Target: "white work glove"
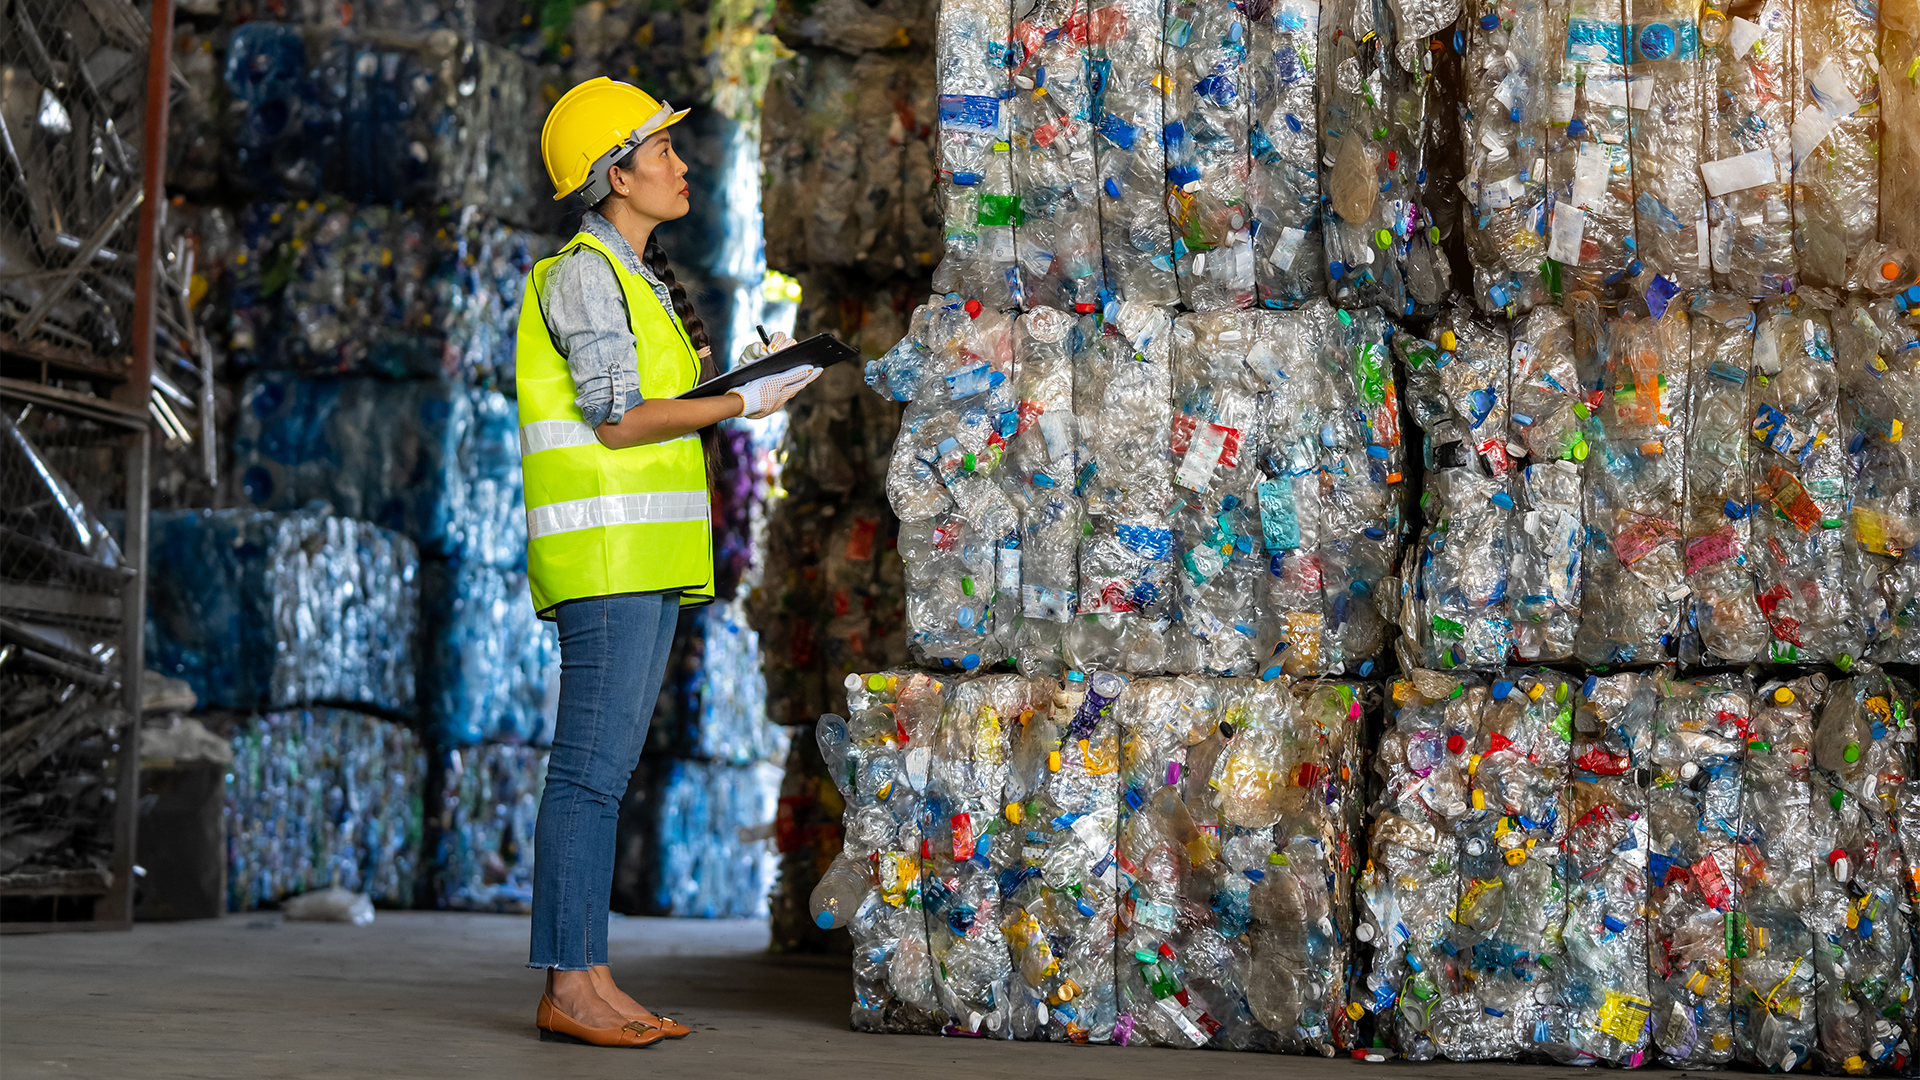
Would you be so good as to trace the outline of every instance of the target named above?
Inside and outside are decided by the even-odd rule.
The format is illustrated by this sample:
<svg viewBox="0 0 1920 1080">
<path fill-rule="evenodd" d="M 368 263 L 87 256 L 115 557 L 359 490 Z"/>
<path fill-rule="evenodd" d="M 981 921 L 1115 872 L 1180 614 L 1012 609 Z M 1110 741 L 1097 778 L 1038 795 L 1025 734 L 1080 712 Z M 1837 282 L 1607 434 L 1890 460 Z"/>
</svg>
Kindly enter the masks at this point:
<svg viewBox="0 0 1920 1080">
<path fill-rule="evenodd" d="M 757 340 L 752 341 L 742 349 L 736 366 L 741 366 L 761 359 L 793 344 L 793 339 L 784 332 L 776 331 L 766 344 Z"/>
<path fill-rule="evenodd" d="M 756 419 L 763 418 L 778 410 L 822 373 L 823 369 L 811 366 L 804 366 L 750 382 L 729 392 L 740 397 L 744 403 L 742 415 L 747 418 Z"/>
</svg>

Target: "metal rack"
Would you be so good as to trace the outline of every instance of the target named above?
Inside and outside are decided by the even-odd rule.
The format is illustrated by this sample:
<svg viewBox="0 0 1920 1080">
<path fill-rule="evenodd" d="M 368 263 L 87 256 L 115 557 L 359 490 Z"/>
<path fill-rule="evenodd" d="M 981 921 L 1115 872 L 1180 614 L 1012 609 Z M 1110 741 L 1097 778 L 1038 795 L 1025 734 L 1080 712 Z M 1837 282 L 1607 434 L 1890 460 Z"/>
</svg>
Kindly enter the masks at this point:
<svg viewBox="0 0 1920 1080">
<path fill-rule="evenodd" d="M 153 377 L 155 349 L 189 352 L 193 337 L 156 306 L 174 275 L 160 246 L 173 0 L 153 0 L 150 20 L 129 0 L 0 0 L 0 782 L 0 834 L 13 840 L 0 860 L 0 899 L 11 911 L 0 932 L 130 927 L 134 893 L 150 441 L 154 430 L 175 439 L 189 431 L 174 405 L 189 405 L 181 380 Z M 125 522 L 116 540 L 102 522 L 117 515 Z"/>
</svg>

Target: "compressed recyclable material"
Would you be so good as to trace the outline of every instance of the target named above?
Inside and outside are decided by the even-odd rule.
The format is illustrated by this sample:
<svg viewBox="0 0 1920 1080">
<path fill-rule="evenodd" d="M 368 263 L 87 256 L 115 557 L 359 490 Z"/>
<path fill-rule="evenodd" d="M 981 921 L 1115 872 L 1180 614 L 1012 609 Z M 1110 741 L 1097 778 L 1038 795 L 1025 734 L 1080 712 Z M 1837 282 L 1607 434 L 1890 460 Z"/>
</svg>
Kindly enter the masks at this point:
<svg viewBox="0 0 1920 1080">
<path fill-rule="evenodd" d="M 1403 570 L 1399 649 L 1403 668 L 1483 667 L 1504 664 L 1513 640 L 1509 573 L 1514 519 L 1513 462 L 1509 449 L 1508 328 L 1454 308 L 1433 323 L 1432 340 L 1398 333 L 1392 344 L 1407 369 L 1407 395 L 1413 418 L 1423 428 L 1426 477 L 1421 502 L 1426 522 L 1418 544 L 1409 548 Z"/>
<path fill-rule="evenodd" d="M 510 384 L 521 289 L 534 262 L 559 247 L 551 236 L 514 227 L 470 204 L 453 216 L 399 208 L 305 201 L 257 203 L 240 212 L 231 251 L 220 249 L 223 293 L 216 298 L 226 326 L 214 328 L 241 368 L 294 369 L 311 374 L 359 373 L 401 377 L 447 377 L 484 384 Z"/>
<path fill-rule="evenodd" d="M 924 275 L 942 252 L 939 217 L 933 212 L 935 99 L 932 72 L 923 55 L 870 53 L 854 58 L 832 53 L 801 52 L 776 64 L 768 86 L 760 156 L 767 182 L 762 197 L 767 265 L 784 272 L 833 267 L 859 268 L 878 278 L 906 269 Z"/>
<path fill-rule="evenodd" d="M 1592 452 L 1581 426 L 1585 409 L 1573 353 L 1573 320 L 1560 308 L 1539 306 L 1513 325 L 1510 363 L 1512 441 L 1508 449 L 1520 463 L 1511 591 L 1514 653 L 1525 661 L 1557 661 L 1571 658 L 1581 618 L 1585 532 L 1582 516 L 1582 460 Z"/>
<path fill-rule="evenodd" d="M 1814 719 L 1828 697 L 1828 681 L 1816 673 L 1789 681 L 1771 680 L 1760 686 L 1750 731 L 1741 794 L 1742 820 L 1738 853 L 1741 896 L 1731 949 L 1734 986 L 1733 1042 L 1737 1061 L 1784 1072 L 1806 1064 L 1816 1049 L 1818 1029 L 1815 996 L 1815 934 L 1813 926 L 1816 862 L 1825 868 L 1825 853 L 1816 851 L 1813 769 Z"/>
<path fill-rule="evenodd" d="M 1748 402 L 1758 383 L 1753 365 L 1755 316 L 1745 298 L 1705 292 L 1693 296 L 1691 323 L 1693 358 L 1688 383 L 1691 396 L 1685 415 L 1686 495 L 1681 537 L 1687 597 L 1680 659 L 1686 666 L 1752 662 L 1762 657 L 1771 634 L 1756 598 L 1756 565 L 1771 554 L 1754 547 L 1753 460 L 1765 452 L 1750 435 L 1753 409 Z"/>
<path fill-rule="evenodd" d="M 1466 5 L 1466 106 L 1462 111 L 1461 140 L 1467 149 L 1468 249 L 1474 265 L 1473 290 L 1482 310 L 1520 313 L 1552 301 L 1547 289 L 1545 228 L 1549 180 L 1545 157 L 1550 119 L 1551 61 L 1556 45 L 1552 4 L 1539 0 L 1512 2 L 1483 1 Z"/>
<path fill-rule="evenodd" d="M 442 760 L 441 804 L 431 809 L 429 817 L 432 870 L 431 895 L 436 906 L 455 909 L 523 913 L 531 910 L 534 855 L 534 827 L 545 778 L 547 751 L 533 747 L 494 744 L 447 750 Z"/>
<path fill-rule="evenodd" d="M 681 917 L 730 918 L 764 917 L 767 912 L 767 895 L 774 868 L 774 854 L 764 840 L 742 837 L 773 821 L 780 783 L 779 766 L 764 763 L 745 766 L 675 759 L 665 765 L 650 797 L 656 801 L 651 857 L 659 864 L 652 907 L 662 914 Z"/>
<path fill-rule="evenodd" d="M 1250 112 L 1248 138 L 1251 169 L 1248 184 L 1248 212 L 1258 301 L 1266 307 L 1294 307 L 1325 294 L 1323 239 L 1319 215 L 1322 175 L 1318 159 L 1319 118 L 1316 73 L 1320 55 L 1320 5 L 1316 2 L 1273 3 L 1265 18 L 1247 14 L 1248 58 L 1244 72 Z"/>
<path fill-rule="evenodd" d="M 1752 393 L 1751 432 L 1758 445 L 1753 453 L 1754 543 L 1770 557 L 1758 559 L 1757 600 L 1773 634 L 1766 659 L 1779 663 L 1831 663 L 1844 668 L 1863 654 L 1866 626 L 1856 590 L 1860 579 L 1858 549 L 1847 521 L 1851 472 L 1839 412 L 1840 379 L 1829 315 L 1796 296 L 1770 301 L 1757 311 L 1758 325 L 1753 355 L 1755 372 L 1766 379 Z"/>
<path fill-rule="evenodd" d="M 1912 772 L 1914 727 L 1907 709 L 1912 689 L 1869 665 L 1859 665 L 1850 678 L 1833 683 L 1815 722 L 1813 746 L 1813 891 L 1807 921 L 1815 937 L 1816 1013 L 1819 1018 L 1819 1052 L 1828 1064 L 1850 1073 L 1904 1068 L 1912 1052 L 1901 1024 L 1913 991 L 1912 939 L 1899 917 L 1903 866 L 1881 853 L 1891 832 L 1893 800 Z"/>
<path fill-rule="evenodd" d="M 1875 242 L 1880 229 L 1880 117 L 1873 105 L 1881 92 L 1877 7 L 1833 0 L 1801 0 L 1794 7 L 1793 111 L 1789 153 L 1793 185 L 1794 253 L 1797 269 L 1796 286 L 1812 286 L 1832 290 L 1865 288 L 1881 277 Z"/>
<path fill-rule="evenodd" d="M 1097 98 L 1096 137 L 1093 141 L 1099 184 L 1101 243 L 1111 293 L 1122 303 L 1161 305 L 1175 303 L 1180 296 L 1174 268 L 1173 234 L 1165 209 L 1168 185 L 1166 126 L 1169 119 L 1161 67 L 1167 20 L 1158 0 L 1100 0 L 1090 5 L 1087 35 L 1092 69 L 1104 73 L 1104 88 Z"/>
<path fill-rule="evenodd" d="M 368 378 L 305 379 L 288 373 L 261 372 L 247 378 L 233 451 L 241 492 L 251 505 L 267 510 L 292 510 L 320 499 L 341 514 L 370 521 L 406 535 L 430 555 L 467 558 L 506 568 L 525 564 L 525 522 L 520 503 L 517 415 L 514 405 L 496 392 L 469 389 L 441 381 L 414 380 L 394 382 Z"/>
<path fill-rule="evenodd" d="M 1162 60 L 1167 85 L 1165 140 L 1167 159 L 1167 209 L 1172 226 L 1174 263 L 1183 303 L 1192 310 L 1245 307 L 1254 297 L 1254 265 L 1248 183 L 1250 174 L 1248 28 L 1245 7 L 1220 0 L 1176 0 L 1167 8 L 1167 29 Z"/>
<path fill-rule="evenodd" d="M 1011 111 L 1014 181 L 1020 216 L 1016 230 L 1016 248 L 1025 286 L 1024 303 L 1083 313 L 1099 310 L 1105 288 L 1097 203 L 1094 102 L 1102 87 L 1088 62 L 1088 0 L 1039 0 L 1013 28 L 1009 61 L 1014 82 L 1007 106 Z"/>
<path fill-rule="evenodd" d="M 330 886 L 364 894 L 383 906 L 412 906 L 419 881 L 425 758 L 417 739 L 407 728 L 341 708 L 261 713 L 238 724 L 230 734 L 235 756 L 227 792 L 229 910 L 244 911 Z"/>
<path fill-rule="evenodd" d="M 1654 722 L 1648 819 L 1652 846 L 1648 854 L 1649 942 L 1649 992 L 1654 1045 L 1661 1063 L 1678 1068 L 1706 1068 L 1732 1061 L 1733 993 L 1725 926 L 1741 910 L 1743 878 L 1738 874 L 1738 840 L 1742 819 L 1743 766 L 1753 719 L 1753 686 L 1745 677 L 1721 677 L 1698 679 L 1660 678 Z"/>
<path fill-rule="evenodd" d="M 1569 0 L 1563 14 L 1556 12 L 1554 26 L 1560 40 L 1551 46 L 1546 166 L 1556 199 L 1546 225 L 1547 257 L 1560 265 L 1560 285 L 1611 297 L 1635 288 L 1645 269 L 1636 254 L 1631 135 L 1632 94 L 1651 91 L 1656 79 L 1631 80 L 1623 23 L 1627 15 L 1621 0 Z"/>
<path fill-rule="evenodd" d="M 795 3 L 790 0 L 775 5 L 773 29 L 788 45 L 838 49 L 858 54 L 931 42 L 936 5 L 928 0 L 877 0 L 871 5 L 862 0 L 817 0 L 812 3 Z"/>
<path fill-rule="evenodd" d="M 941 4 L 935 42 L 939 125 L 938 181 L 944 217 L 944 254 L 934 276 L 934 289 L 959 294 L 991 308 L 1022 306 L 1026 298 L 1015 235 L 1023 214 L 1013 160 L 1011 99 L 1015 89 L 1010 70 L 1012 22 L 1008 6 L 983 0 Z"/>
<path fill-rule="evenodd" d="M 1006 440 L 1005 463 L 995 476 L 1021 516 L 1014 545 L 1002 544 L 996 590 L 1001 618 L 1013 620 L 1013 653 L 1022 672 L 1035 677 L 1056 673 L 1066 627 L 1079 609 L 1079 545 L 1084 529 L 1083 501 L 1074 489 L 1083 445 L 1075 409 L 1075 344 L 1098 332 L 1096 319 L 1073 318 L 1054 308 L 1036 308 L 1021 316 L 1015 330 L 1017 422 L 1013 435 Z"/>
<path fill-rule="evenodd" d="M 935 892 L 930 831 L 937 809 L 931 798 L 931 771 L 946 706 L 947 684 L 924 673 L 890 671 L 846 676 L 847 719 L 829 713 L 820 719 L 814 741 L 844 809 L 844 845 L 834 864 L 867 886 L 846 921 L 852 936 L 855 994 L 850 1023 L 855 1031 L 938 1034 L 946 1022 L 935 990 L 936 966 L 927 948 L 935 900 L 950 891 L 943 882 Z"/>
<path fill-rule="evenodd" d="M 287 513 L 236 510 L 153 513 L 149 523 L 150 581 L 146 638 L 149 664 L 160 672 L 185 680 L 205 706 L 247 710 L 321 702 L 358 704 L 409 716 L 416 710 L 415 636 L 420 616 L 419 559 L 413 542 L 392 532 L 318 507 Z"/>
<path fill-rule="evenodd" d="M 1831 317 L 1841 385 L 1841 423 L 1852 469 L 1851 526 L 1861 565 L 1860 591 L 1869 657 L 1878 662 L 1920 663 L 1920 533 L 1920 506 L 1914 502 L 1920 469 L 1920 439 L 1906 437 L 1905 424 L 1920 412 L 1920 343 L 1910 322 L 1902 321 L 1900 300 L 1856 297 Z"/>
<path fill-rule="evenodd" d="M 1591 666 L 1659 662 L 1668 657 L 1677 631 L 1681 602 L 1687 596 L 1677 524 L 1684 495 L 1684 448 L 1673 423 L 1673 404 L 1684 398 L 1690 358 L 1687 311 L 1675 304 L 1645 320 L 1628 313 L 1601 324 L 1593 294 L 1580 290 L 1569 298 L 1575 323 L 1576 361 L 1584 385 L 1598 390 L 1584 426 L 1590 449 L 1584 464 L 1584 513 L 1587 530 L 1582 618 L 1575 644 L 1576 657 Z"/>
<path fill-rule="evenodd" d="M 526 122 L 540 96 L 539 71 L 509 51 L 444 28 L 419 34 L 372 34 L 254 20 L 236 27 L 227 38 L 223 75 L 230 111 L 227 179 L 247 193 L 260 198 L 309 198 L 336 194 L 365 204 L 472 205 L 529 224 L 551 224 L 538 155 L 537 126 Z"/>
<path fill-rule="evenodd" d="M 439 748 L 458 747 L 484 742 L 550 744 L 558 701 L 560 654 L 555 624 L 537 619 L 530 603 L 525 571 L 501 569 L 464 559 L 453 563 L 430 561 L 421 567 L 421 619 L 424 635 L 422 712 Z"/>
<path fill-rule="evenodd" d="M 1790 202 L 1791 128 L 1797 67 L 1792 30 L 1794 7 L 1771 1 L 1746 17 L 1703 19 L 1704 64 L 1710 90 L 1701 171 L 1709 201 L 1710 259 L 1716 287 L 1739 295 L 1758 296 L 1789 291 L 1794 272 L 1792 207 Z"/>
<path fill-rule="evenodd" d="M 1656 278 L 1689 293 L 1711 286 L 1711 246 L 1706 204 L 1707 194 L 1701 171 L 1705 114 L 1710 107 L 1709 68 L 1702 55 L 1700 8 L 1685 0 L 1625 0 L 1629 107 L 1642 115 L 1632 125 L 1630 144 L 1634 221 L 1632 254 L 1640 263 L 1641 273 L 1630 275 L 1630 291 L 1646 294 L 1665 287 Z"/>
<path fill-rule="evenodd" d="M 1322 7 L 1319 67 L 1321 160 L 1329 165 L 1323 184 L 1326 269 L 1330 299 L 1341 307 L 1377 306 L 1396 315 L 1405 312 L 1408 285 L 1392 249 L 1407 235 L 1412 186 L 1418 181 L 1410 160 L 1411 134 L 1393 113 L 1394 102 L 1405 99 L 1411 80 L 1394 55 L 1387 5 L 1369 0 L 1337 0 Z"/>
</svg>

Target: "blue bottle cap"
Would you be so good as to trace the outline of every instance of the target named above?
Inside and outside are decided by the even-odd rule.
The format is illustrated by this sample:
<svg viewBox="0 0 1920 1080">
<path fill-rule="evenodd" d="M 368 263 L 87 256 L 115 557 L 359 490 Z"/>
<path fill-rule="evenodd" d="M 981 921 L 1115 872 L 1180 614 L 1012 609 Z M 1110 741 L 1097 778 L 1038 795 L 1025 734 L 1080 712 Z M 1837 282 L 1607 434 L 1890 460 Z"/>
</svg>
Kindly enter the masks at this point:
<svg viewBox="0 0 1920 1080">
<path fill-rule="evenodd" d="M 1278 678 L 1282 673 L 1282 669 L 1280 665 L 1274 665 L 1265 669 L 1262 673 L 1261 677 L 1263 681 L 1271 681 Z"/>
<path fill-rule="evenodd" d="M 1482 29 L 1491 31 L 1498 28 L 1500 24 L 1500 19 L 1497 13 L 1489 13 L 1482 16 L 1479 24 Z"/>
<path fill-rule="evenodd" d="M 1362 662 L 1359 668 L 1359 672 L 1362 677 L 1367 677 L 1371 675 L 1375 665 L 1372 660 L 1367 660 Z"/>
<path fill-rule="evenodd" d="M 1492 695 L 1495 700 L 1504 700 L 1513 692 L 1514 684 L 1510 681 L 1502 680 L 1494 683 L 1492 689 Z"/>
<path fill-rule="evenodd" d="M 1111 197 L 1116 198 L 1120 197 L 1121 193 L 1120 185 L 1115 177 L 1108 177 L 1104 182 L 1104 188 L 1107 194 Z"/>
<path fill-rule="evenodd" d="M 1384 538 L 1387 534 L 1385 530 L 1375 526 L 1371 526 L 1363 529 L 1363 534 L 1370 539 L 1378 540 Z"/>
<path fill-rule="evenodd" d="M 966 670 L 972 670 L 978 667 L 981 661 L 979 655 L 974 653 L 969 653 L 962 659 L 961 666 Z"/>
<path fill-rule="evenodd" d="M 1346 271 L 1346 267 L 1344 263 L 1338 260 L 1331 261 L 1328 268 L 1329 276 L 1335 280 L 1339 280 L 1345 276 Z"/>
<path fill-rule="evenodd" d="M 1571 119 L 1568 125 L 1568 134 L 1577 137 L 1583 135 L 1587 129 L 1583 119 L 1578 117 Z"/>
</svg>

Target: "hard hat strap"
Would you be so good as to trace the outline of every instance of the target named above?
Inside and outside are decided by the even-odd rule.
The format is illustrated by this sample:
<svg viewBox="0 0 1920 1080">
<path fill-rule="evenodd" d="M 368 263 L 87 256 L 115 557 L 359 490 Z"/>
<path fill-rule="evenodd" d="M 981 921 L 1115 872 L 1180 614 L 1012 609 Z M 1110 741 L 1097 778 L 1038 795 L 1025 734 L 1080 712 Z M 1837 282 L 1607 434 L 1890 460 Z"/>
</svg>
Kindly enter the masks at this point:
<svg viewBox="0 0 1920 1080">
<path fill-rule="evenodd" d="M 591 167 L 587 179 L 576 192 L 588 207 L 596 206 L 612 192 L 606 173 L 607 169 L 650 136 L 662 128 L 672 117 L 674 110 L 670 104 L 663 102 L 657 111 L 627 137 L 597 158 Z"/>
</svg>

